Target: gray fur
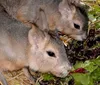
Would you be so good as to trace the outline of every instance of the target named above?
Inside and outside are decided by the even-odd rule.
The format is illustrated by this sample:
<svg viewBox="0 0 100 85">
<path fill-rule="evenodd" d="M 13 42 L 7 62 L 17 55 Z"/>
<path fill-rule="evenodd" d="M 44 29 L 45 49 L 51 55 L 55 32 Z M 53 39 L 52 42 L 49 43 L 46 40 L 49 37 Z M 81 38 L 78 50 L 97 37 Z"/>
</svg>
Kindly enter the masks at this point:
<svg viewBox="0 0 100 85">
<path fill-rule="evenodd" d="M 71 68 L 71 66 L 66 54 L 65 49 L 63 44 L 59 38 L 55 36 L 55 37 L 52 36 L 48 33 L 33 25 L 31 29 L 27 27 L 22 23 L 12 18 L 6 13 L 3 11 L 1 11 L 0 14 L 0 71 L 11 71 L 20 69 L 24 68 L 24 71 L 26 75 L 29 79 L 34 81 L 33 77 L 29 74 L 28 69 L 25 67 L 29 67 L 31 70 L 43 72 L 49 72 L 55 75 L 56 76 L 60 77 L 64 77 L 68 75 L 69 71 Z M 7 85 L 7 83 L 5 79 L 1 73 L 0 74 L 0 82 L 1 80 L 4 85 Z M 48 54 L 48 52 L 53 52 L 54 54 L 53 56 Z"/>
<path fill-rule="evenodd" d="M 87 34 L 88 22 L 88 18 L 86 13 L 80 4 L 80 0 L 0 0 L 0 3 L 11 17 L 12 17 L 23 22 L 27 24 L 28 23 L 34 23 L 38 25 L 40 27 L 42 26 L 42 22 L 43 18 L 41 21 L 40 15 L 41 16 L 39 11 L 40 11 L 41 8 L 45 13 L 47 18 L 47 22 L 49 23 L 49 29 L 47 30 L 55 30 L 57 27 L 57 30 L 77 40 L 84 40 L 86 38 Z M 73 25 L 76 24 L 81 28 L 79 29 L 78 29 Z"/>
</svg>

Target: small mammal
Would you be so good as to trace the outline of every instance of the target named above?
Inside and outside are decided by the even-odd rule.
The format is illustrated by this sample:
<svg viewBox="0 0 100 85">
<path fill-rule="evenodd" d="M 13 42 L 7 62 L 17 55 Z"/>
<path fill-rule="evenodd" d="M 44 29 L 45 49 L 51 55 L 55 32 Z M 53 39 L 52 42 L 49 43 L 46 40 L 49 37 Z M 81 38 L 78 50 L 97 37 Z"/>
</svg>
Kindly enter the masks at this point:
<svg viewBox="0 0 100 85">
<path fill-rule="evenodd" d="M 29 23 L 34 23 L 38 25 L 40 28 L 42 25 L 42 21 L 44 20 L 43 18 L 41 22 L 40 16 L 40 12 L 39 14 L 40 9 L 44 10 L 45 13 L 47 18 L 47 22 L 49 23 L 49 30 L 53 30 L 57 29 L 58 31 L 71 37 L 77 40 L 82 40 L 86 39 L 87 33 L 88 23 L 88 19 L 87 14 L 82 6 L 81 7 L 80 0 L 0 0 L 0 5 L 2 5 L 9 15 L 14 18 L 21 21 L 22 22 L 26 24 L 27 22 L 28 26 L 32 24 Z"/>
<path fill-rule="evenodd" d="M 0 13 L 0 80 L 3 84 L 4 85 L 8 85 L 5 78 L 4 77 L 2 73 L 4 71 L 11 71 L 21 69 L 23 68 L 25 72 L 28 72 L 28 73 L 25 73 L 26 75 L 29 79 L 33 80 L 29 73 L 27 68 L 26 70 L 26 67 L 29 67 L 31 70 L 43 72 L 49 72 L 55 75 L 56 76 L 60 77 L 64 77 L 68 75 L 69 71 L 71 68 L 72 67 L 67 57 L 64 46 L 61 40 L 56 36 L 55 37 L 51 36 L 51 35 L 35 26 L 32 26 L 32 29 L 30 29 L 24 25 L 20 22 L 10 17 L 9 16 L 6 12 L 2 11 Z"/>
</svg>

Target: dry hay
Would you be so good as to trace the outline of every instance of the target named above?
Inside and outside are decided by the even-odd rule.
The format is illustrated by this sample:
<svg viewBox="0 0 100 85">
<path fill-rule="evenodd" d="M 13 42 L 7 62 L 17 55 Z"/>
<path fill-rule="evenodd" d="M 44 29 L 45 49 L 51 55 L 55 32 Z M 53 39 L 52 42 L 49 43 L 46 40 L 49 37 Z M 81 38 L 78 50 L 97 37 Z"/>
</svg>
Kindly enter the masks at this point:
<svg viewBox="0 0 100 85">
<path fill-rule="evenodd" d="M 18 70 L 20 71 L 7 72 L 4 72 L 4 76 L 5 76 L 8 83 L 8 85 L 34 85 L 32 84 L 31 83 L 25 75 L 22 70 Z M 0 85 L 2 85 L 1 83 Z"/>
</svg>

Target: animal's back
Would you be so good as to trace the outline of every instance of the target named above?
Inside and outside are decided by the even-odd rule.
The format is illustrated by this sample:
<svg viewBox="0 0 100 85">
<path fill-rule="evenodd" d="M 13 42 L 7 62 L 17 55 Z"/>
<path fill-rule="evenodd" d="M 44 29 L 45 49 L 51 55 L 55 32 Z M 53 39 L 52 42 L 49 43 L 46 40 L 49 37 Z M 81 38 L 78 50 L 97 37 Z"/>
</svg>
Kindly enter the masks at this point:
<svg viewBox="0 0 100 85">
<path fill-rule="evenodd" d="M 12 37 L 16 39 L 21 38 L 19 39 L 27 38 L 28 34 L 29 28 L 28 29 L 25 25 L 18 21 L 12 18 L 6 13 L 2 11 L 1 13 L 0 11 L 0 35 L 4 33 L 1 32 L 6 32 L 8 34 L 10 34 L 10 36 L 14 36 Z"/>
<path fill-rule="evenodd" d="M 18 11 L 20 11 L 24 13 L 25 13 L 25 17 L 29 19 L 27 20 L 34 21 L 35 21 L 36 17 L 38 17 L 38 16 L 37 12 L 40 10 L 37 10 L 41 7 L 45 7 L 44 8 L 46 11 L 46 13 L 51 14 L 56 10 L 58 9 L 59 3 L 63 0 L 0 0 L 0 3 L 5 9 L 8 13 L 10 15 L 15 18 L 17 18 L 18 14 L 17 16 Z"/>
<path fill-rule="evenodd" d="M 6 67 L 6 70 L 10 70 L 8 69 L 12 70 L 17 69 L 19 67 L 23 66 L 23 63 L 24 65 L 26 59 L 26 55 L 25 54 L 28 42 L 28 34 L 29 28 L 28 28 L 21 23 L 22 22 L 17 21 L 14 19 L 13 19 L 8 15 L 4 12 L 0 12 L 0 60 L 3 62 L 0 62 L 0 69 L 5 69 Z"/>
</svg>

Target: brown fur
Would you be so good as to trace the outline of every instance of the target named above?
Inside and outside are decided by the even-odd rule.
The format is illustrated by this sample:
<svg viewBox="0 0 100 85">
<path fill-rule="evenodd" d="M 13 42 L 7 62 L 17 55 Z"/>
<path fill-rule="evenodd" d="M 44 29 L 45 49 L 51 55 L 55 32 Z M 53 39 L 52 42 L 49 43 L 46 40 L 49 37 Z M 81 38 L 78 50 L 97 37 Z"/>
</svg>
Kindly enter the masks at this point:
<svg viewBox="0 0 100 85">
<path fill-rule="evenodd" d="M 54 30 L 56 29 L 62 33 L 67 35 L 77 40 L 84 40 L 86 38 L 87 34 L 88 23 L 88 19 L 86 11 L 84 11 L 84 9 L 80 4 L 80 0 L 12 0 L 14 1 L 10 0 L 1 0 L 0 3 L 11 17 L 13 17 L 18 20 L 31 27 L 32 25 L 32 23 L 34 23 L 38 25 L 40 27 L 42 26 L 42 22 L 40 16 L 41 15 L 40 12 L 41 8 L 45 13 L 46 18 L 47 16 L 47 21 L 49 25 L 49 28 L 46 30 Z M 75 24 L 79 26 L 79 29 L 76 29 L 78 28 L 73 25 Z M 44 20 L 43 18 L 42 20 Z"/>
<path fill-rule="evenodd" d="M 28 78 L 32 80 L 33 80 L 33 84 L 34 82 L 34 80 L 30 74 L 27 67 L 29 67 L 32 71 L 49 72 L 53 74 L 58 77 L 63 77 L 67 76 L 71 67 L 69 60 L 68 60 L 64 46 L 60 39 L 56 36 L 52 37 L 49 33 L 42 30 L 35 26 L 32 26 L 32 29 L 30 29 L 24 25 L 20 22 L 16 21 L 18 20 L 13 19 L 8 15 L 4 12 L 0 12 L 0 81 L 5 85 L 7 85 L 7 83 L 2 73 L 2 71 L 11 71 L 21 69 L 23 68 L 25 72 L 27 72 L 29 73 L 25 73 Z M 51 54 L 53 53 L 54 55 Z M 44 25 L 44 22 L 43 23 Z"/>
</svg>

